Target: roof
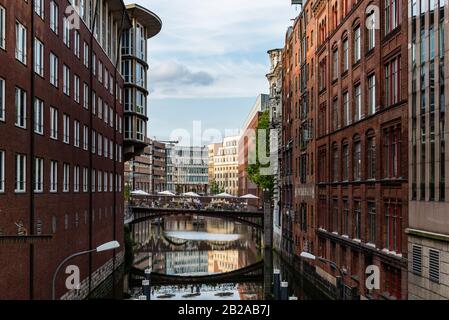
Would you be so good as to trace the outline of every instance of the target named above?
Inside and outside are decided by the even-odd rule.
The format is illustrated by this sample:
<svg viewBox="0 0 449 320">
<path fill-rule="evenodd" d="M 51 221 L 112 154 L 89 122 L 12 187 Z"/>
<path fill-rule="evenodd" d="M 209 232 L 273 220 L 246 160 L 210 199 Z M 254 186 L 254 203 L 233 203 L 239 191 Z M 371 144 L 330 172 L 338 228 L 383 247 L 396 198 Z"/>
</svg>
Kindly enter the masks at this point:
<svg viewBox="0 0 449 320">
<path fill-rule="evenodd" d="M 130 4 L 125 6 L 128 13 L 131 17 L 135 17 L 139 22 L 141 24 L 147 29 L 148 39 L 158 34 L 162 28 L 162 22 L 160 18 L 156 14 L 149 10 L 137 4 Z"/>
</svg>

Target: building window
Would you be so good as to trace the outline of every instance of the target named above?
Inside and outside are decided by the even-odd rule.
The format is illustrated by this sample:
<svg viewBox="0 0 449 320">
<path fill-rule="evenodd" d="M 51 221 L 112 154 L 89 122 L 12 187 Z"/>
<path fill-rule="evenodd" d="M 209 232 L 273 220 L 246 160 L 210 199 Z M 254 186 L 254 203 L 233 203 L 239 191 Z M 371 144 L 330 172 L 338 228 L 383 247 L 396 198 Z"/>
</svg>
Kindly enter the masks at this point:
<svg viewBox="0 0 449 320">
<path fill-rule="evenodd" d="M 388 201 L 385 203 L 386 227 L 386 246 L 388 250 L 397 252 L 401 252 L 401 239 L 402 227 L 401 207 L 400 203 L 397 203 L 392 201 Z"/>
<path fill-rule="evenodd" d="M 79 192 L 79 188 L 80 180 L 79 182 L 80 176 L 80 167 L 78 166 L 74 166 L 74 184 L 73 188 L 74 192 Z"/>
<path fill-rule="evenodd" d="M 333 182 L 337 182 L 338 180 L 338 170 L 340 166 L 339 165 L 339 157 L 338 153 L 339 151 L 337 145 L 338 144 L 334 144 L 332 152 L 332 162 L 333 160 L 332 169 L 332 180 Z"/>
<path fill-rule="evenodd" d="M 44 46 L 42 42 L 39 39 L 35 38 L 34 58 L 34 69 L 35 73 L 36 73 L 42 77 L 44 76 Z"/>
<path fill-rule="evenodd" d="M 58 58 L 55 54 L 51 52 L 50 55 L 50 82 L 53 86 L 58 87 Z"/>
<path fill-rule="evenodd" d="M 439 250 L 429 249 L 429 278 L 432 282 L 439 283 L 440 281 L 440 254 Z"/>
<path fill-rule="evenodd" d="M 367 139 L 367 179 L 375 179 L 376 177 L 376 148 L 375 137 L 370 135 Z"/>
<path fill-rule="evenodd" d="M 6 11 L 4 7 L 0 5 L 0 48 L 5 49 L 6 35 Z"/>
<path fill-rule="evenodd" d="M 326 87 L 326 73 L 327 67 L 326 58 L 325 58 L 321 60 L 319 64 L 319 75 L 318 73 L 319 79 L 319 90 L 321 91 L 325 89 Z"/>
<path fill-rule="evenodd" d="M 343 200 L 343 229 L 342 231 L 343 235 L 349 235 L 349 204 L 347 200 Z"/>
<path fill-rule="evenodd" d="M 5 151 L 1 150 L 0 151 L 0 193 L 3 193 L 5 190 Z"/>
<path fill-rule="evenodd" d="M 25 27 L 19 22 L 17 20 L 16 25 L 16 44 L 15 55 L 16 59 L 26 65 L 27 55 L 27 31 Z"/>
<path fill-rule="evenodd" d="M 92 129 L 92 135 L 91 133 L 92 141 L 91 151 L 94 155 L 96 152 L 96 130 Z"/>
<path fill-rule="evenodd" d="M 87 83 L 84 83 L 83 92 L 83 101 L 84 107 L 87 111 L 89 108 L 89 87 Z M 93 103 L 95 101 L 96 97 L 94 97 L 93 99 Z M 94 95 L 95 93 L 93 92 L 92 94 Z"/>
<path fill-rule="evenodd" d="M 43 168 L 44 160 L 41 158 L 35 158 L 34 180 L 34 191 L 37 192 L 43 192 Z"/>
<path fill-rule="evenodd" d="M 26 92 L 20 88 L 16 87 L 15 94 L 15 102 L 16 116 L 15 125 L 21 128 L 26 128 L 26 112 L 27 108 L 26 103 Z"/>
<path fill-rule="evenodd" d="M 65 17 L 63 17 L 63 41 L 66 46 L 70 48 L 70 25 L 69 20 Z"/>
<path fill-rule="evenodd" d="M 58 186 L 58 165 L 57 161 L 51 161 L 50 166 L 50 192 L 57 192 Z"/>
<path fill-rule="evenodd" d="M 88 190 L 88 168 L 83 168 L 83 192 L 87 192 Z"/>
<path fill-rule="evenodd" d="M 376 81 L 374 73 L 373 75 L 372 75 L 368 77 L 368 114 L 371 115 L 375 113 L 376 111 Z"/>
<path fill-rule="evenodd" d="M 384 140 L 384 178 L 400 178 L 401 174 L 400 165 L 400 157 L 401 147 L 400 143 L 401 133 L 401 126 L 395 126 L 388 128 L 384 129 L 384 134 L 383 138 Z"/>
<path fill-rule="evenodd" d="M 354 122 L 361 120 L 362 116 L 362 107 L 361 102 L 362 104 L 361 90 L 361 86 L 362 85 L 358 84 L 354 86 Z"/>
<path fill-rule="evenodd" d="M 16 154 L 16 158 L 15 156 L 16 161 L 15 182 L 15 192 L 25 192 L 26 190 L 26 155 Z"/>
<path fill-rule="evenodd" d="M 50 29 L 57 34 L 58 34 L 59 18 L 59 8 L 57 4 L 52 0 L 50 2 Z"/>
<path fill-rule="evenodd" d="M 354 49 L 354 63 L 357 63 L 361 58 L 361 31 L 360 26 L 359 26 L 354 29 L 354 43 L 353 41 Z"/>
<path fill-rule="evenodd" d="M 79 76 L 75 75 L 74 76 L 74 101 L 78 103 L 80 102 L 80 84 L 80 80 Z"/>
<path fill-rule="evenodd" d="M 412 273 L 413 273 L 420 276 L 422 275 L 422 261 L 423 257 L 422 252 L 422 247 L 417 245 L 412 245 Z"/>
<path fill-rule="evenodd" d="M 102 190 L 102 171 L 99 170 L 98 172 L 97 179 L 98 177 L 98 182 L 97 184 L 98 188 L 98 192 L 101 192 Z"/>
<path fill-rule="evenodd" d="M 334 49 L 332 55 L 332 61 L 333 65 L 332 66 L 332 79 L 334 80 L 338 79 L 339 74 L 338 67 L 339 62 L 338 59 L 338 49 Z"/>
<path fill-rule="evenodd" d="M 361 206 L 360 201 L 355 201 L 354 204 L 354 238 L 357 239 L 361 239 Z"/>
<path fill-rule="evenodd" d="M 69 144 L 70 136 L 70 118 L 67 114 L 63 114 L 63 142 L 67 144 Z"/>
<path fill-rule="evenodd" d="M 88 137 L 89 130 L 87 126 L 83 126 L 83 149 L 87 151 L 88 150 L 88 146 L 89 136 Z"/>
<path fill-rule="evenodd" d="M 44 105 L 43 101 L 37 98 L 36 97 L 34 104 L 34 131 L 35 133 L 43 135 L 43 125 L 44 119 L 43 121 L 44 109 Z"/>
<path fill-rule="evenodd" d="M 349 179 L 349 147 L 348 143 L 344 143 L 342 149 L 342 181 L 348 181 Z"/>
<path fill-rule="evenodd" d="M 5 80 L 1 78 L 0 79 L 0 121 L 5 121 L 5 84 Z"/>
<path fill-rule="evenodd" d="M 77 58 L 80 58 L 80 34 L 76 29 L 74 32 L 74 53 Z"/>
<path fill-rule="evenodd" d="M 400 58 L 396 57 L 389 62 L 385 65 L 385 105 L 390 106 L 395 104 L 399 102 L 400 94 Z"/>
<path fill-rule="evenodd" d="M 376 242 L 376 206 L 375 202 L 368 202 L 368 241 L 373 244 L 377 243 Z"/>
<path fill-rule="evenodd" d="M 96 174 L 96 170 L 94 169 L 92 169 L 91 178 L 91 191 L 94 192 L 96 191 L 95 184 Z"/>
<path fill-rule="evenodd" d="M 69 192 L 70 170 L 70 165 L 66 163 L 64 163 L 63 166 L 63 192 Z"/>
<path fill-rule="evenodd" d="M 63 92 L 68 96 L 70 96 L 70 69 L 65 65 L 63 65 Z"/>
<path fill-rule="evenodd" d="M 389 33 L 398 27 L 399 23 L 399 1 L 397 0 L 385 0 L 385 34 Z"/>
<path fill-rule="evenodd" d="M 332 103 L 332 128 L 333 130 L 337 130 L 338 128 L 339 112 L 338 103 L 338 99 L 336 98 L 335 97 Z"/>
<path fill-rule="evenodd" d="M 343 93 L 343 126 L 348 126 L 350 123 L 350 117 L 349 100 L 349 96 L 348 92 L 344 92 L 346 93 Z"/>
<path fill-rule="evenodd" d="M 330 230 L 333 232 L 338 233 L 339 227 L 339 213 L 338 200 L 334 199 L 333 202 L 333 211 L 332 215 L 331 228 Z"/>
<path fill-rule="evenodd" d="M 343 72 L 344 72 L 348 71 L 349 67 L 349 43 L 347 38 L 343 40 L 343 60 L 342 58 L 343 66 Z"/>
<path fill-rule="evenodd" d="M 79 148 L 80 146 L 80 122 L 76 120 L 74 122 L 74 146 Z"/>
<path fill-rule="evenodd" d="M 57 140 L 58 138 L 58 110 L 52 107 L 50 107 L 50 138 Z"/>
<path fill-rule="evenodd" d="M 356 181 L 360 181 L 361 177 L 361 145 L 360 141 L 355 141 L 354 144 L 353 149 L 354 147 L 353 154 L 353 180 Z"/>
<path fill-rule="evenodd" d="M 89 68 L 89 47 L 87 43 L 85 41 L 84 44 L 84 64 L 86 68 Z"/>
<path fill-rule="evenodd" d="M 377 21 L 374 19 L 376 19 L 376 15 L 374 11 L 375 10 L 371 11 L 367 18 L 366 24 L 368 28 L 367 33 L 368 41 L 367 46 L 368 44 L 368 51 L 372 50 L 375 46 L 375 39 L 376 25 Z"/>
</svg>

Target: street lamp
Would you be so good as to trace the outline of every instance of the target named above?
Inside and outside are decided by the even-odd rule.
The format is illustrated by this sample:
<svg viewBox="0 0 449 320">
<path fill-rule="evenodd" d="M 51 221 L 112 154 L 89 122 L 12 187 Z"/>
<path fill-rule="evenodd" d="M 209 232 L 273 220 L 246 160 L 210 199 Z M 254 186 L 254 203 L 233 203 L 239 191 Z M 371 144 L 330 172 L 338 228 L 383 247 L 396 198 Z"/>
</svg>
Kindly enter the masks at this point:
<svg viewBox="0 0 449 320">
<path fill-rule="evenodd" d="M 314 255 L 308 252 L 303 251 L 302 253 L 301 251 L 300 257 L 311 260 L 318 260 L 322 262 L 330 264 L 331 266 L 339 271 L 341 280 L 340 287 L 340 297 L 343 301 L 344 297 L 344 290 L 343 292 L 344 286 L 344 274 L 345 274 L 341 268 L 334 262 L 330 260 L 326 259 L 322 257 L 317 257 Z"/>
<path fill-rule="evenodd" d="M 55 297 L 56 293 L 55 286 L 56 278 L 57 274 L 61 268 L 66 262 L 75 257 L 79 256 L 93 252 L 101 252 L 115 249 L 120 247 L 120 246 L 119 242 L 114 240 L 103 244 L 94 249 L 80 252 L 71 255 L 64 259 L 58 266 L 55 271 L 53 275 L 52 284 L 52 300 L 53 300 L 57 299 Z"/>
</svg>

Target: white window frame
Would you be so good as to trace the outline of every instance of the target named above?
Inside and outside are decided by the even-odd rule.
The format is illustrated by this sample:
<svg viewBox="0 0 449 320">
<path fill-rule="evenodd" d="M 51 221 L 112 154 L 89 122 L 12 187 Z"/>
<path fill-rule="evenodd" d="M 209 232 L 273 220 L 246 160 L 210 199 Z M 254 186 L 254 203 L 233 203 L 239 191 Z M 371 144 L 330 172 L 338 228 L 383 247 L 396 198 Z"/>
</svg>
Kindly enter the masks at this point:
<svg viewBox="0 0 449 320">
<path fill-rule="evenodd" d="M 44 45 L 39 39 L 35 37 L 34 58 L 34 72 L 42 77 L 44 76 Z"/>
<path fill-rule="evenodd" d="M 45 0 L 34 0 L 34 10 L 37 15 L 43 19 L 44 19 L 45 7 Z"/>
<path fill-rule="evenodd" d="M 5 89 L 6 89 L 5 85 L 6 81 L 2 78 L 0 76 L 0 121 L 5 121 L 5 115 L 6 111 L 5 104 L 6 99 L 5 98 Z"/>
<path fill-rule="evenodd" d="M 360 26 L 359 26 L 354 29 L 354 39 L 353 43 L 354 47 L 354 63 L 356 63 L 360 61 L 361 59 L 361 30 Z"/>
<path fill-rule="evenodd" d="M 70 25 L 69 21 L 67 17 L 63 16 L 63 41 L 65 45 L 69 48 L 70 48 Z"/>
<path fill-rule="evenodd" d="M 80 58 L 80 34 L 78 30 L 75 30 L 74 33 L 74 53 L 77 58 Z"/>
<path fill-rule="evenodd" d="M 27 109 L 27 95 L 26 91 L 18 87 L 16 87 L 15 92 L 15 124 L 16 126 L 21 128 L 26 129 Z"/>
<path fill-rule="evenodd" d="M 5 49 L 6 43 L 6 9 L 2 6 L 0 4 L 0 47 L 1 49 Z"/>
<path fill-rule="evenodd" d="M 63 93 L 68 96 L 70 96 L 70 68 L 66 65 L 64 63 L 63 68 Z"/>
<path fill-rule="evenodd" d="M 20 154 L 16 154 L 15 157 L 15 192 L 18 193 L 22 193 L 26 192 L 26 155 Z"/>
<path fill-rule="evenodd" d="M 89 107 L 89 88 L 88 84 L 84 82 L 83 91 L 83 106 L 87 111 Z"/>
<path fill-rule="evenodd" d="M 58 86 L 58 67 L 59 61 L 58 63 L 58 58 L 52 51 L 50 54 L 49 60 L 50 58 L 50 82 L 53 86 L 57 88 Z"/>
<path fill-rule="evenodd" d="M 4 150 L 0 150 L 0 193 L 4 193 L 5 191 L 5 152 Z"/>
<path fill-rule="evenodd" d="M 80 80 L 79 76 L 75 74 L 74 77 L 74 101 L 78 103 L 80 102 Z"/>
<path fill-rule="evenodd" d="M 88 127 L 84 125 L 83 128 L 83 149 L 87 151 L 89 146 L 88 147 L 89 141 L 89 129 Z"/>
<path fill-rule="evenodd" d="M 68 163 L 64 163 L 63 166 L 63 192 L 67 193 L 68 192 L 70 191 L 70 166 Z"/>
<path fill-rule="evenodd" d="M 66 114 L 63 114 L 63 143 L 68 144 L 70 143 L 70 116 Z"/>
<path fill-rule="evenodd" d="M 43 192 L 43 182 L 44 172 L 43 174 L 44 166 L 44 162 L 43 158 L 35 157 L 35 161 L 34 166 L 35 164 L 34 175 L 34 192 L 41 193 Z"/>
<path fill-rule="evenodd" d="M 87 68 L 89 68 L 89 46 L 85 41 L 84 43 L 84 66 Z"/>
<path fill-rule="evenodd" d="M 58 34 L 59 22 L 59 8 L 57 4 L 56 4 L 54 0 L 51 0 L 50 3 L 50 29 L 56 34 Z"/>
<path fill-rule="evenodd" d="M 83 192 L 87 192 L 88 190 L 88 168 L 84 167 L 83 170 Z"/>
<path fill-rule="evenodd" d="M 44 121 L 44 102 L 40 99 L 36 97 L 34 103 L 34 132 L 38 134 L 43 135 Z"/>
<path fill-rule="evenodd" d="M 77 120 L 75 120 L 74 123 L 74 146 L 78 148 L 80 147 L 80 122 Z"/>
<path fill-rule="evenodd" d="M 53 193 L 57 192 L 58 188 L 58 162 L 54 160 L 51 160 L 50 165 L 50 187 L 49 191 L 52 193 Z"/>
<path fill-rule="evenodd" d="M 50 138 L 56 140 L 58 139 L 58 110 L 55 108 L 54 107 L 50 107 Z"/>
<path fill-rule="evenodd" d="M 79 192 L 80 173 L 80 168 L 77 164 L 75 167 L 74 165 L 74 170 L 73 172 L 74 176 L 73 183 L 74 183 L 73 187 L 73 191 L 77 193 Z"/>
<path fill-rule="evenodd" d="M 18 21 L 16 19 L 16 28 L 15 26 L 16 36 L 15 57 L 16 59 L 25 65 L 27 64 L 27 30 L 25 26 Z"/>
</svg>

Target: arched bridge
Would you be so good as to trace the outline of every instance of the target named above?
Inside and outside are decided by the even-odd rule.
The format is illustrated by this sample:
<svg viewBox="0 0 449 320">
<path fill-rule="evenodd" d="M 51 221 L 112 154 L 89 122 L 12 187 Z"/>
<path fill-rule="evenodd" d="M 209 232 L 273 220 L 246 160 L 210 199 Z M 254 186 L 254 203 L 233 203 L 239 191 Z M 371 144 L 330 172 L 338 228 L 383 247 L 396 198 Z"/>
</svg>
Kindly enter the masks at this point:
<svg viewBox="0 0 449 320">
<path fill-rule="evenodd" d="M 251 283 L 263 281 L 263 273 L 264 261 L 259 262 L 254 264 L 231 272 L 208 275 L 200 276 L 183 276 L 169 275 L 157 273 L 151 273 L 150 282 L 150 286 L 175 285 L 208 284 L 233 283 Z M 146 279 L 145 276 L 144 270 L 132 268 L 131 273 L 130 286 L 139 287 L 142 285 L 142 280 Z"/>
<path fill-rule="evenodd" d="M 259 229 L 263 229 L 263 223 L 264 215 L 262 211 L 244 211 L 222 210 L 192 209 L 170 208 L 158 208 L 148 207 L 130 206 L 129 209 L 131 216 L 125 223 L 130 224 L 134 224 L 162 217 L 176 215 L 193 215 L 209 217 L 216 217 L 230 220 L 234 220 L 251 226 Z"/>
</svg>

